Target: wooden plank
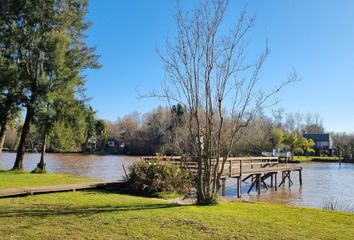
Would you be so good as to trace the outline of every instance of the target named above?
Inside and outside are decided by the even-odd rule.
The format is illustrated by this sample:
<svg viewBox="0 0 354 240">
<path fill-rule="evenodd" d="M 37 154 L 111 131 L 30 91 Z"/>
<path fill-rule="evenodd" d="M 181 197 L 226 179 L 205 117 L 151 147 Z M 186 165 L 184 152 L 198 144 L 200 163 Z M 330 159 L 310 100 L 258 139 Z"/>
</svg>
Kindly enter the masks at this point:
<svg viewBox="0 0 354 240">
<path fill-rule="evenodd" d="M 115 187 L 120 186 L 126 182 L 89 182 L 87 183 L 70 184 L 58 185 L 45 186 L 35 187 L 16 188 L 8 189 L 4 189 L 0 190 L 0 198 L 9 197 L 23 196 L 30 195 L 38 194 L 51 193 L 60 192 L 71 191 L 82 190 L 95 189 L 107 187 Z"/>
</svg>

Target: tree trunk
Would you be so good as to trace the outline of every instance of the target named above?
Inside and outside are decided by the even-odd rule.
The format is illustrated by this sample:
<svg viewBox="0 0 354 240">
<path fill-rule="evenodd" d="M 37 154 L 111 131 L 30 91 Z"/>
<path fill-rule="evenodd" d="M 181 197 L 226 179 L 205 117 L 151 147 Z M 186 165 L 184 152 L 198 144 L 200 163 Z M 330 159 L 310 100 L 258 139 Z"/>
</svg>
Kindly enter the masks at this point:
<svg viewBox="0 0 354 240">
<path fill-rule="evenodd" d="M 2 153 L 3 148 L 5 141 L 5 133 L 7 126 L 9 118 L 11 105 L 11 100 L 10 102 L 9 96 L 6 102 L 6 105 L 3 113 L 1 121 L 1 124 L 0 129 L 1 127 L 0 134 L 0 156 Z"/>
<path fill-rule="evenodd" d="M 46 151 L 47 134 L 48 133 L 44 132 L 42 140 L 42 149 L 41 154 L 40 161 L 38 165 L 38 167 L 41 171 L 43 174 L 46 170 L 45 169 L 45 161 L 44 159 Z"/>
<path fill-rule="evenodd" d="M 34 114 L 34 108 L 33 104 L 29 104 L 27 108 L 27 111 L 25 121 L 22 129 L 21 136 L 19 144 L 17 151 L 16 159 L 13 168 L 13 170 L 23 170 L 23 160 L 26 149 L 26 145 L 28 136 L 30 131 L 30 127 Z"/>
</svg>

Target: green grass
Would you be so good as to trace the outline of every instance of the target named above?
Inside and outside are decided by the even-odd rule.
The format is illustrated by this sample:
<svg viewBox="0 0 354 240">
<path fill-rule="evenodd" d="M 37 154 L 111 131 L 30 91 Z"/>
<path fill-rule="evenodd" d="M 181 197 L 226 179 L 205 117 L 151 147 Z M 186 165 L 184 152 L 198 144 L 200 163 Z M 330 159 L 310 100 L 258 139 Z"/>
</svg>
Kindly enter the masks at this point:
<svg viewBox="0 0 354 240">
<path fill-rule="evenodd" d="M 175 192 L 160 192 L 158 193 L 152 194 L 152 197 L 154 197 L 169 200 L 167 199 L 172 199 L 179 198 L 183 197 L 183 195 Z"/>
<path fill-rule="evenodd" d="M 23 187 L 41 186 L 54 185 L 67 184 L 85 182 L 96 182 L 100 180 L 85 178 L 80 178 L 65 174 L 48 173 L 46 174 L 32 174 L 27 172 L 21 171 L 10 171 L 0 170 L 0 189 Z"/>
<path fill-rule="evenodd" d="M 310 157 L 302 156 L 294 156 L 294 160 L 297 161 L 310 161 L 319 159 L 324 161 L 329 160 L 331 161 L 336 160 L 338 161 L 338 157 L 332 157 L 326 156 L 320 157 L 308 156 Z"/>
<path fill-rule="evenodd" d="M 354 215 L 352 214 L 266 203 L 230 202 L 223 202 L 215 206 L 180 206 L 167 201 L 102 191 L 82 191 L 74 192 L 46 194 L 17 198 L 0 199 L 0 239 L 352 239 L 354 235 Z M 93 179 L 82 179 L 63 174 L 31 174 L 23 172 L 0 171 L 0 188 L 35 186 L 89 181 Z M 164 198 L 177 197 L 172 193 L 164 193 L 157 196 Z"/>
<path fill-rule="evenodd" d="M 11 199 L 0 199 L 0 235 L 6 239 L 353 239 L 354 233 L 354 215 L 350 214 L 264 203 L 228 202 L 221 203 L 215 206 L 177 206 L 166 201 L 113 193 L 92 191 L 48 194 Z"/>
</svg>

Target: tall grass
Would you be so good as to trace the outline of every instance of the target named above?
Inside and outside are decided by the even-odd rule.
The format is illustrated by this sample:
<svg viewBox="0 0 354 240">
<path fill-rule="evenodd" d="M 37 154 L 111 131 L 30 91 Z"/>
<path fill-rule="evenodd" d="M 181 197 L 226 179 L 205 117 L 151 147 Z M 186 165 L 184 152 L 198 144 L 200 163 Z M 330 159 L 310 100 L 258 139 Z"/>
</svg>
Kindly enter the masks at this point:
<svg viewBox="0 0 354 240">
<path fill-rule="evenodd" d="M 338 200 L 339 199 L 330 198 L 332 199 L 327 199 L 323 201 L 322 208 L 322 209 L 327 210 L 343 212 L 354 212 L 354 205 L 351 203 L 346 202 Z"/>
</svg>

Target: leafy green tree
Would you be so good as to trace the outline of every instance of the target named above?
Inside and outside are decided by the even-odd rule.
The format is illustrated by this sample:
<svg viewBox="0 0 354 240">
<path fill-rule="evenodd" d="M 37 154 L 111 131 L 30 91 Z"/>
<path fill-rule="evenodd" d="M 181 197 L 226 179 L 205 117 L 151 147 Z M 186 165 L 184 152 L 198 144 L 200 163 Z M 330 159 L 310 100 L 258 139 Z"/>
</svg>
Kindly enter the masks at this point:
<svg viewBox="0 0 354 240">
<path fill-rule="evenodd" d="M 18 1 L 4 0 L 2 4 L 1 15 L 8 16 L 5 21 L 1 22 L 1 31 L 8 32 L 11 37 L 13 48 L 12 56 L 16 56 L 18 71 L 18 78 L 21 83 L 22 91 L 26 93 L 24 96 L 23 102 L 26 109 L 26 115 L 22 129 L 14 169 L 23 169 L 23 159 L 26 148 L 26 142 L 30 131 L 30 127 L 40 104 L 48 93 L 47 85 L 49 80 L 63 80 L 55 74 L 55 64 L 63 60 L 62 65 L 66 65 L 64 73 L 66 79 L 77 78 L 84 68 L 91 68 L 98 67 L 97 60 L 97 56 L 93 54 L 94 49 L 87 46 L 83 39 L 85 30 L 89 27 L 89 23 L 85 21 L 88 6 L 86 0 L 64 0 L 60 1 L 52 0 L 22 0 Z M 65 39 L 68 44 L 58 43 L 59 38 Z M 65 53 L 65 57 L 60 56 Z M 58 44 L 64 44 L 58 47 Z"/>
<path fill-rule="evenodd" d="M 9 124 L 15 120 L 18 116 L 20 108 L 21 99 L 23 95 L 21 91 L 21 84 L 17 81 L 18 75 L 17 77 L 18 71 L 17 66 L 14 61 L 15 61 L 14 57 L 11 54 L 11 36 L 3 31 L 3 20 L 0 19 L 0 155 L 2 151 L 5 140 L 5 133 L 7 128 Z"/>
<path fill-rule="evenodd" d="M 73 110 L 72 105 L 76 103 L 76 92 L 83 84 L 83 80 L 75 69 L 76 60 L 69 57 L 72 50 L 70 48 L 69 41 L 66 35 L 54 33 L 51 39 L 52 39 L 50 46 L 53 58 L 50 62 L 51 66 L 48 67 L 49 77 L 44 79 L 42 83 L 43 91 L 39 100 L 38 109 L 36 113 L 38 121 L 39 129 L 41 133 L 41 144 L 42 148 L 40 161 L 35 172 L 45 172 L 45 168 L 44 157 L 47 145 L 48 134 L 51 134 L 55 122 L 59 120 L 66 121 L 68 116 L 70 116 L 70 110 Z"/>
<path fill-rule="evenodd" d="M 97 142 L 96 147 L 96 151 L 103 151 L 108 138 L 108 128 L 106 122 L 103 120 L 99 119 L 95 121 L 95 131 Z"/>
<path fill-rule="evenodd" d="M 77 152 L 82 151 L 82 147 L 85 145 L 87 130 L 86 118 L 87 114 L 87 108 L 83 102 L 75 100 L 71 102 L 66 101 L 65 102 L 57 102 L 58 106 L 55 107 L 58 111 L 56 114 L 56 120 L 54 123 L 53 128 L 50 135 L 49 142 L 49 150 L 57 152 Z"/>
<path fill-rule="evenodd" d="M 294 155 L 299 156 L 304 154 L 304 150 L 302 148 L 298 147 L 294 149 Z"/>
<path fill-rule="evenodd" d="M 92 108 L 93 107 L 89 107 L 86 112 L 86 124 L 87 128 L 86 129 L 86 133 L 85 150 L 87 150 L 90 152 L 94 151 L 96 148 L 96 138 L 95 113 Z"/>
<path fill-rule="evenodd" d="M 295 132 L 290 132 L 292 133 L 287 134 L 284 139 L 283 143 L 288 146 L 291 153 L 291 157 L 293 161 L 294 155 L 294 151 L 300 144 L 300 139 L 299 135 Z"/>
<path fill-rule="evenodd" d="M 315 146 L 315 142 L 311 139 L 307 139 L 303 137 L 301 137 L 299 141 L 299 144 L 303 151 L 306 155 L 307 158 L 309 153 L 313 153 L 316 151 L 312 148 Z"/>
<path fill-rule="evenodd" d="M 313 146 L 315 145 L 314 141 L 311 139 L 307 139 L 295 132 L 290 132 L 292 133 L 287 134 L 284 139 L 284 144 L 289 146 L 291 154 L 292 154 L 292 159 L 293 159 L 295 152 L 296 149 L 299 154 L 300 152 L 299 148 L 300 149 L 301 149 L 302 154 L 305 153 L 307 157 L 309 152 L 314 152 Z"/>
<path fill-rule="evenodd" d="M 285 139 L 285 134 L 283 130 L 284 129 L 278 128 L 273 128 L 272 131 L 272 135 L 271 140 L 273 147 L 278 147 L 282 145 Z"/>
</svg>

